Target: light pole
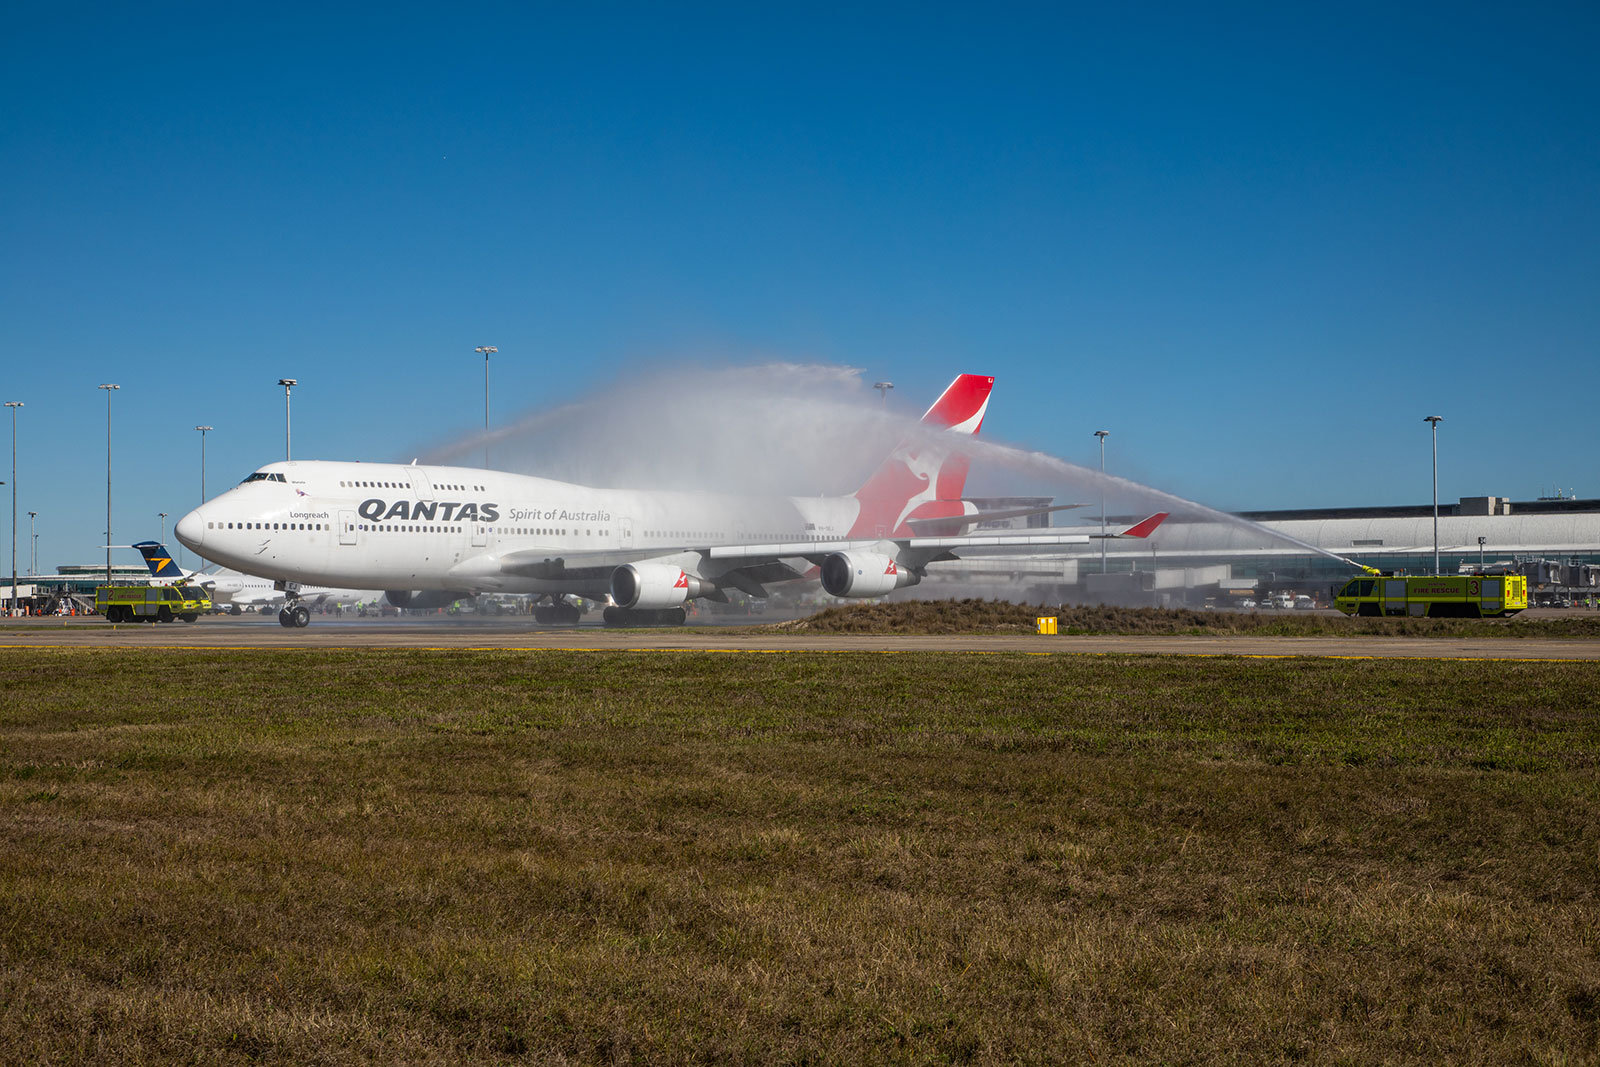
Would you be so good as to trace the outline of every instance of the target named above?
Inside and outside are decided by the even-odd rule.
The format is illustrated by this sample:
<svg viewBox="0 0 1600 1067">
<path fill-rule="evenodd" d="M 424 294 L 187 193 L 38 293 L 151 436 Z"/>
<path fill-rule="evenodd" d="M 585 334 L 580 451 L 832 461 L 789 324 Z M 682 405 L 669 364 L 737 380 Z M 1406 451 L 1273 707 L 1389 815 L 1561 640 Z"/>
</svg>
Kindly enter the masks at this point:
<svg viewBox="0 0 1600 1067">
<path fill-rule="evenodd" d="M 165 528 L 165 520 L 168 516 L 169 513 L 163 512 L 158 513 L 161 523 L 161 543 L 164 547 L 166 541 Z"/>
<path fill-rule="evenodd" d="M 98 388 L 106 391 L 107 401 L 107 490 L 106 549 L 106 581 L 109 585 L 112 580 L 111 560 L 112 510 L 111 411 L 111 397 L 114 391 L 120 390 L 120 384 L 100 384 Z"/>
<path fill-rule="evenodd" d="M 1430 422 L 1432 433 L 1433 473 L 1433 574 L 1437 575 L 1439 571 L 1438 513 L 1437 468 L 1437 426 L 1443 417 L 1435 415 L 1425 416 L 1423 421 Z"/>
<path fill-rule="evenodd" d="M 1486 537 L 1480 535 L 1477 539 L 1480 551 L 1480 560 L 1479 573 L 1482 574 L 1484 570 L 1484 556 Z"/>
<path fill-rule="evenodd" d="M 484 408 L 485 446 L 485 469 L 489 468 L 489 441 L 488 437 L 490 425 L 489 412 L 489 356 L 498 352 L 497 346 L 485 345 L 476 347 L 475 351 L 484 355 L 485 404 Z"/>
<path fill-rule="evenodd" d="M 297 379 L 287 378 L 280 378 L 277 383 L 285 388 L 286 446 L 286 461 L 291 460 L 290 393 L 293 387 L 298 384 Z"/>
<path fill-rule="evenodd" d="M 12 420 L 12 479 L 11 567 L 12 580 L 11 597 L 11 609 L 15 610 L 17 598 L 17 579 L 15 545 L 17 522 L 16 443 L 16 419 L 18 409 L 24 406 L 23 402 L 5 402 L 4 406 L 11 409 Z"/>
<path fill-rule="evenodd" d="M 206 499 L 206 479 L 205 434 L 214 428 L 208 425 L 199 425 L 194 428 L 201 434 L 200 456 L 200 485 L 201 489 L 200 502 L 204 503 Z"/>
<path fill-rule="evenodd" d="M 30 576 L 37 576 L 36 548 L 37 536 L 34 530 L 36 511 L 30 511 Z"/>
<path fill-rule="evenodd" d="M 1105 438 L 1109 435 L 1109 431 L 1098 430 L 1093 433 L 1099 439 L 1100 455 L 1100 470 L 1102 477 L 1100 488 L 1101 492 L 1102 517 L 1101 528 L 1102 565 L 1102 574 L 1107 573 L 1105 533 L 1106 523 L 1105 486 L 1104 482 L 1105 466 Z"/>
<path fill-rule="evenodd" d="M 886 407 L 886 402 L 887 392 L 894 388 L 893 383 L 888 381 L 879 381 L 874 383 L 873 388 L 877 389 L 880 393 L 881 407 Z"/>
</svg>

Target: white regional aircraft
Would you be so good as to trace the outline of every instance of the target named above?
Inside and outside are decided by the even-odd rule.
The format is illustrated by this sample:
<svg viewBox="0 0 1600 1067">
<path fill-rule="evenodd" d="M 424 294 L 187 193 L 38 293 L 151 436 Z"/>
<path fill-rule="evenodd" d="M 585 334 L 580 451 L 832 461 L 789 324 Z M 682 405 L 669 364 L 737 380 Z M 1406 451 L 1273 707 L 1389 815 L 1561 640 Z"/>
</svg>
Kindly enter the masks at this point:
<svg viewBox="0 0 1600 1067">
<path fill-rule="evenodd" d="M 854 495 L 833 498 L 759 497 L 681 491 L 605 489 L 481 469 L 330 461 L 288 461 L 269 464 L 182 518 L 175 527 L 179 541 L 206 559 L 276 580 L 291 596 L 279 616 L 284 626 L 307 626 L 310 613 L 295 598 L 303 584 L 382 588 L 397 607 L 435 607 L 482 592 L 532 593 L 552 601 L 535 613 L 540 622 L 577 622 L 581 612 L 567 596 L 610 601 L 605 620 L 614 625 L 682 623 L 690 599 L 725 600 L 728 589 L 764 598 L 770 585 L 820 575 L 822 587 L 834 597 L 876 597 L 920 581 L 929 562 L 961 558 L 962 552 L 1024 554 L 1101 537 L 1147 537 L 1167 516 L 1159 513 L 1120 533 L 1106 535 L 1035 531 L 970 534 L 979 522 L 1056 510 L 1051 508 L 982 513 L 961 496 L 970 460 L 958 450 L 961 437 L 979 432 L 994 378 L 961 374 L 923 416 L 924 425 L 949 432 L 902 443 Z"/>
</svg>

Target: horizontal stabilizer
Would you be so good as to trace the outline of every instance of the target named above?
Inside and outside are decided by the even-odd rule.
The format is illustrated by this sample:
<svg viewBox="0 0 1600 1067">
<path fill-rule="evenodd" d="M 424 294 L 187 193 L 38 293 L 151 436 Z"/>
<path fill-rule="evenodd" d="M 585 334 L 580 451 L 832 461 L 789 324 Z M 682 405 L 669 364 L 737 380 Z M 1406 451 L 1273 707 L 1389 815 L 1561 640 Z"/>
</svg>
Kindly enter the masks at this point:
<svg viewBox="0 0 1600 1067">
<path fill-rule="evenodd" d="M 1086 504 L 1074 503 L 1054 506 L 1011 509 L 945 517 L 911 518 L 906 523 L 914 533 L 926 528 L 943 529 L 952 526 L 972 526 L 986 522 L 1016 519 L 1088 506 Z"/>
<path fill-rule="evenodd" d="M 1169 517 L 1169 513 L 1156 513 L 1119 534 L 1111 536 L 1123 537 L 1146 538 Z"/>
</svg>

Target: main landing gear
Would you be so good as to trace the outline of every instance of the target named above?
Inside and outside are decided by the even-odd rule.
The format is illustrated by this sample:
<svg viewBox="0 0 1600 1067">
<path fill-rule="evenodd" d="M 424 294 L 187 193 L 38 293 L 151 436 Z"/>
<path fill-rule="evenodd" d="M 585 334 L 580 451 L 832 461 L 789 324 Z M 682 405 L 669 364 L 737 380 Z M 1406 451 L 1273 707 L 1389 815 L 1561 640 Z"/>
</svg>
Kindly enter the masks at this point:
<svg viewBox="0 0 1600 1067">
<path fill-rule="evenodd" d="M 686 609 L 676 608 L 653 610 L 623 608 L 613 605 L 604 609 L 603 618 L 606 625 L 614 627 L 673 626 L 680 626 L 685 624 L 687 616 Z"/>
<path fill-rule="evenodd" d="M 554 604 L 536 604 L 533 615 L 537 624 L 562 624 L 575 625 L 579 623 L 583 614 L 580 607 L 564 600 L 558 599 Z"/>
<path fill-rule="evenodd" d="M 306 606 L 295 601 L 289 601 L 279 612 L 279 623 L 286 628 L 303 628 L 308 626 L 310 621 L 310 612 Z"/>
</svg>

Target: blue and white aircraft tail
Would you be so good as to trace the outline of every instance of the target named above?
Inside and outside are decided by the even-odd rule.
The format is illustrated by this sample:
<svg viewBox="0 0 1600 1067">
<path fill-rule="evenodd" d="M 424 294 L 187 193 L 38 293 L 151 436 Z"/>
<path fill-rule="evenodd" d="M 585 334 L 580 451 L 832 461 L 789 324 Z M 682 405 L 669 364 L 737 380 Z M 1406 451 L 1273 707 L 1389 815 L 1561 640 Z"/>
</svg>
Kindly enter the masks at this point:
<svg viewBox="0 0 1600 1067">
<path fill-rule="evenodd" d="M 136 542 L 132 547 L 140 551 L 153 578 L 163 582 L 172 582 L 188 580 L 202 583 L 210 576 L 197 571 L 186 572 L 176 564 L 170 551 L 161 543 L 154 541 Z"/>
</svg>

